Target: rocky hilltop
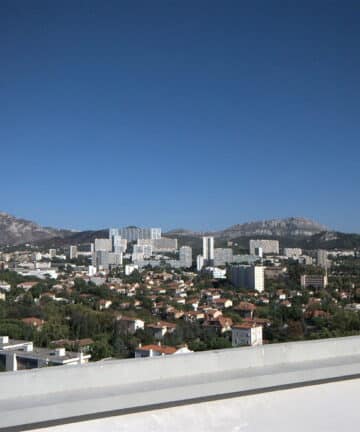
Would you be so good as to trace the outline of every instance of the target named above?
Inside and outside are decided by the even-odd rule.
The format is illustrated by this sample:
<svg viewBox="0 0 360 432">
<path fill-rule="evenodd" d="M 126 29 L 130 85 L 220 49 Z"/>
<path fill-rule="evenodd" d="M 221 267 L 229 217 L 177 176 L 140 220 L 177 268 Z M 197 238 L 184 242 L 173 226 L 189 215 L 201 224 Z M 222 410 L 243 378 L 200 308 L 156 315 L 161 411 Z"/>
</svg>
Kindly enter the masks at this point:
<svg viewBox="0 0 360 432">
<path fill-rule="evenodd" d="M 289 217 L 289 218 L 258 221 L 234 225 L 223 230 L 211 232 L 198 232 L 182 229 L 176 229 L 163 234 L 165 236 L 182 239 L 183 243 L 192 239 L 198 242 L 202 235 L 212 235 L 218 239 L 228 240 L 233 239 L 253 237 L 269 237 L 283 239 L 293 239 L 295 242 L 298 239 L 309 240 L 316 235 L 321 235 L 321 241 L 336 240 L 336 234 L 320 223 L 305 218 L 295 217 Z M 89 243 L 97 237 L 107 237 L 108 234 L 106 230 L 96 231 L 83 231 L 75 232 L 68 230 L 61 230 L 47 227 L 43 227 L 34 222 L 23 219 L 17 218 L 6 213 L 0 212 L 0 246 L 14 246 L 27 243 L 40 243 L 47 246 L 56 247 L 65 246 L 71 244 L 82 244 Z M 326 239 L 322 238 L 326 235 Z"/>
<path fill-rule="evenodd" d="M 34 242 L 48 239 L 56 237 L 65 237 L 73 232 L 66 230 L 60 230 L 52 228 L 43 227 L 31 221 L 23 219 L 17 218 L 4 212 L 0 212 L 0 245 L 16 245 L 30 242 Z"/>
<path fill-rule="evenodd" d="M 288 218 L 249 222 L 241 224 L 237 224 L 223 230 L 211 232 L 196 232 L 184 229 L 176 229 L 168 232 L 165 235 L 173 237 L 199 237 L 203 235 L 211 235 L 218 238 L 231 239 L 241 237 L 257 237 L 261 236 L 270 237 L 309 237 L 320 232 L 329 231 L 327 227 L 319 223 L 309 219 L 298 217 L 290 217 Z"/>
<path fill-rule="evenodd" d="M 290 218 L 278 219 L 274 219 L 262 221 L 250 222 L 247 223 L 234 225 L 222 231 L 214 233 L 217 237 L 229 238 L 228 239 L 239 237 L 257 236 L 292 237 L 308 237 L 321 232 L 330 230 L 327 227 L 319 223 L 309 219 L 298 217 L 288 217 Z"/>
</svg>

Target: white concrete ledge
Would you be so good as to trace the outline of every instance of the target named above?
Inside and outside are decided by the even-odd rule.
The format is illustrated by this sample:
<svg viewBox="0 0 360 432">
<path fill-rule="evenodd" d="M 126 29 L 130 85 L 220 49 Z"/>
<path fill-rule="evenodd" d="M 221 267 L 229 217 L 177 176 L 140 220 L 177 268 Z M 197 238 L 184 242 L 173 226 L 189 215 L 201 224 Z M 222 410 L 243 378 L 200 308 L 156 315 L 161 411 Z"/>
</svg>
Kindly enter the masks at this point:
<svg viewBox="0 0 360 432">
<path fill-rule="evenodd" d="M 0 373 L 0 430 L 21 430 L 93 418 L 123 414 L 151 409 L 232 397 L 248 394 L 355 378 L 360 376 L 360 336 L 352 337 L 270 345 L 251 348 L 240 348 L 148 359 L 134 359 L 92 363 L 80 366 L 65 366 L 5 373 Z"/>
</svg>

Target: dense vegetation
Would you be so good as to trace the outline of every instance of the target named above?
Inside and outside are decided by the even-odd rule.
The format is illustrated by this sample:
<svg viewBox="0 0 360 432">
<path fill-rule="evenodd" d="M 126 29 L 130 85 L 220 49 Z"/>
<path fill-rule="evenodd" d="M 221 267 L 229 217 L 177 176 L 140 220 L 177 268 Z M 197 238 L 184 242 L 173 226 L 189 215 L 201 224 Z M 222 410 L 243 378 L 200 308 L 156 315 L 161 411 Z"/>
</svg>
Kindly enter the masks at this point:
<svg viewBox="0 0 360 432">
<path fill-rule="evenodd" d="M 166 309 L 170 307 L 183 312 L 194 310 L 189 303 L 180 304 L 171 296 L 160 293 L 153 295 L 147 284 L 148 270 L 141 273 L 135 271 L 130 277 L 116 271 L 108 277 L 121 276 L 122 285 L 137 288 L 131 297 L 124 292 L 110 289 L 108 284 L 97 285 L 72 275 L 71 267 L 63 275 L 63 286 L 55 300 L 51 297 L 60 281 L 29 279 L 7 270 L 0 272 L 0 281 L 11 283 L 11 290 L 6 294 L 6 301 L 0 300 L 0 334 L 13 338 L 32 340 L 39 346 L 51 346 L 52 341 L 62 339 L 76 340 L 86 338 L 94 340 L 91 346 L 92 361 L 111 356 L 120 358 L 131 357 L 139 344 L 157 343 L 153 333 L 146 328 L 133 334 L 128 334 L 116 319 L 120 314 L 141 319 L 148 324 L 161 320 L 165 320 L 176 323 L 176 331 L 165 335 L 162 341 L 164 345 L 178 346 L 186 343 L 192 351 L 231 347 L 231 331 L 220 332 L 216 327 L 203 325 L 201 321 L 191 321 L 171 318 Z M 192 288 L 187 292 L 187 296 L 200 298 L 199 308 L 207 304 L 203 293 L 207 290 L 218 290 L 223 298 L 232 300 L 234 306 L 222 310 L 223 316 L 231 319 L 234 324 L 243 320 L 236 307 L 241 302 L 250 302 L 256 306 L 255 317 L 268 320 L 269 324 L 264 326 L 264 339 L 270 343 L 319 338 L 345 336 L 360 333 L 360 312 L 350 306 L 360 302 L 360 259 L 352 257 L 334 260 L 327 288 L 322 290 L 300 290 L 299 281 L 301 273 L 320 273 L 320 268 L 299 265 L 295 262 L 288 261 L 286 276 L 266 281 L 266 292 L 261 295 L 243 290 L 237 290 L 226 280 L 212 280 L 207 273 L 193 277 L 179 270 L 171 272 L 173 280 L 160 284 L 168 294 L 172 281 L 193 281 Z M 45 322 L 41 328 L 35 328 L 21 321 L 27 317 L 39 318 Z M 22 282 L 32 280 L 37 283 L 26 292 L 17 286 Z M 100 306 L 103 299 L 112 301 L 108 310 Z M 155 277 L 164 270 L 156 269 L 150 273 Z"/>
</svg>

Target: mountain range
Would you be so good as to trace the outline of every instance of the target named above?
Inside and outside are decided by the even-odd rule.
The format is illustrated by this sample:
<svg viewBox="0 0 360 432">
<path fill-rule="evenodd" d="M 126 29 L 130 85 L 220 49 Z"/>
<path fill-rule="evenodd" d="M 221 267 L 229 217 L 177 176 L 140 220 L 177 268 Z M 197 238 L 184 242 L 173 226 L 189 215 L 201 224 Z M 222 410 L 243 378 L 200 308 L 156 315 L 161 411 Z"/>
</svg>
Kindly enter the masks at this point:
<svg viewBox="0 0 360 432">
<path fill-rule="evenodd" d="M 47 227 L 43 227 L 34 222 L 27 220 L 15 217 L 4 212 L 0 212 L 0 245 L 7 245 L 12 246 L 27 243 L 31 243 L 57 237 L 63 238 L 69 235 L 73 234 L 73 232 L 69 230 L 56 229 Z"/>
<path fill-rule="evenodd" d="M 345 244 L 349 247 L 360 247 L 360 235 L 338 233 L 319 223 L 303 217 L 288 217 L 290 218 L 275 219 L 237 224 L 222 230 L 210 232 L 199 232 L 183 229 L 176 229 L 166 232 L 164 236 L 179 238 L 179 243 L 183 244 L 192 240 L 198 244 L 201 236 L 206 235 L 212 235 L 220 242 L 231 240 L 246 239 L 250 237 L 278 238 L 281 243 L 286 241 L 287 246 L 294 245 L 311 248 L 312 244 L 337 247 Z M 63 247 L 73 244 L 86 244 L 97 238 L 107 237 L 107 230 L 81 231 L 76 232 L 65 229 L 56 229 L 48 227 L 43 227 L 34 222 L 16 217 L 0 211 L 0 246 L 15 246 L 30 243 L 34 243 L 46 247 Z"/>
<path fill-rule="evenodd" d="M 329 228 L 321 224 L 309 219 L 298 217 L 290 217 L 288 218 L 249 222 L 241 224 L 237 224 L 223 230 L 211 232 L 197 232 L 181 229 L 169 231 L 167 234 L 171 236 L 176 236 L 180 237 L 185 236 L 193 236 L 212 235 L 215 237 L 229 240 L 240 237 L 258 236 L 275 237 L 308 237 L 321 232 L 329 231 Z"/>
</svg>

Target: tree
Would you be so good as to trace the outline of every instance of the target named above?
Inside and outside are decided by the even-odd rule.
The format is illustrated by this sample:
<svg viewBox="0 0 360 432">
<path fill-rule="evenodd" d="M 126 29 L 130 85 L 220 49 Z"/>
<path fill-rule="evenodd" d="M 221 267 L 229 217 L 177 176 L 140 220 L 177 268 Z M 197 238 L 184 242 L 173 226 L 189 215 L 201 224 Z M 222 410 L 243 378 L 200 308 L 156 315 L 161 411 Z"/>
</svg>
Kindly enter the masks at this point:
<svg viewBox="0 0 360 432">
<path fill-rule="evenodd" d="M 125 358 L 129 357 L 130 352 L 125 342 L 123 337 L 119 334 L 116 334 L 113 339 L 112 343 L 113 351 L 113 355 L 118 358 Z"/>
<path fill-rule="evenodd" d="M 0 301 L 0 320 L 6 319 L 5 318 L 7 313 L 6 310 L 6 305 L 5 301 L 1 300 Z"/>
<path fill-rule="evenodd" d="M 51 341 L 61 339 L 67 339 L 69 336 L 69 330 L 68 326 L 61 323 L 55 320 L 51 320 L 43 325 L 43 326 L 39 332 L 35 333 L 34 337 L 34 341 L 36 345 L 44 346 L 48 346 Z"/>
<path fill-rule="evenodd" d="M 110 357 L 113 355 L 113 351 L 111 346 L 108 342 L 105 336 L 101 338 L 94 342 L 90 348 L 91 359 L 92 361 L 96 361 L 101 360 L 101 359 Z"/>
</svg>

